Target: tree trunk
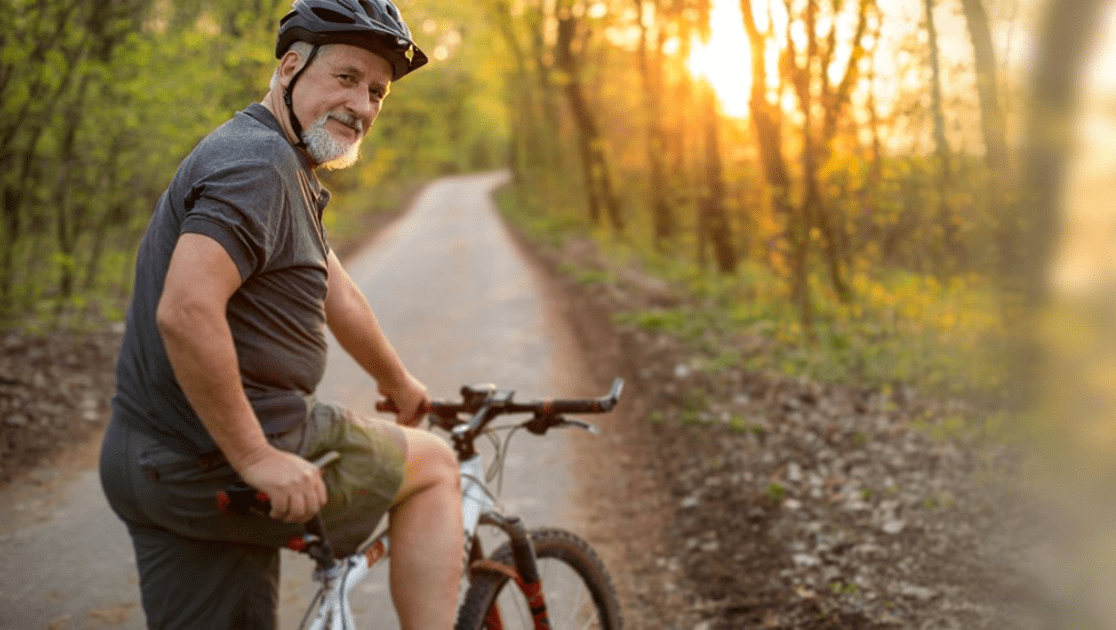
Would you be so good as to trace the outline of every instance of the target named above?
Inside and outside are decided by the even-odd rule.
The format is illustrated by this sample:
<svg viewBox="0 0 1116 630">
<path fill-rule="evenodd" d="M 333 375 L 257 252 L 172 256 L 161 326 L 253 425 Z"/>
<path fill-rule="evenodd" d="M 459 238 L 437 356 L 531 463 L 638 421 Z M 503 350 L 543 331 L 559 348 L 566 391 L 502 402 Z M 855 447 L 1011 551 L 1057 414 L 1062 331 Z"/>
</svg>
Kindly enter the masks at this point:
<svg viewBox="0 0 1116 630">
<path fill-rule="evenodd" d="M 664 159 L 665 143 L 662 116 L 663 55 L 661 51 L 665 42 L 665 31 L 661 26 L 656 29 L 657 45 L 653 56 L 648 49 L 648 29 L 645 19 L 644 0 L 635 0 L 640 34 L 639 63 L 644 93 L 644 104 L 648 114 L 647 133 L 647 149 L 651 191 L 650 190 L 654 239 L 657 248 L 661 251 L 674 234 L 674 219 L 671 207 L 666 198 L 666 188 L 664 180 Z M 659 6 L 656 0 L 654 6 L 658 17 Z"/>
<path fill-rule="evenodd" d="M 1012 178 L 1006 138 L 1007 136 L 1005 118 L 1000 102 L 997 75 L 996 53 L 993 44 L 990 25 L 982 0 L 961 0 L 974 52 L 974 62 L 977 79 L 977 88 L 981 111 L 982 130 L 985 147 L 985 160 L 989 175 L 987 192 L 991 214 L 1001 224 L 1009 223 L 1012 219 L 1004 215 L 1013 210 L 1005 198 Z"/>
<path fill-rule="evenodd" d="M 1034 67 L 1029 87 L 1030 109 L 1023 136 L 1026 140 L 1020 199 L 1016 212 L 1006 213 L 1000 232 L 1000 270 L 1009 295 L 1018 293 L 1024 303 L 1033 306 L 1043 303 L 1049 295 L 1045 280 L 1060 229 L 1060 202 L 1072 140 L 1070 129 L 1079 98 L 1079 86 L 1087 53 L 1100 32 L 1101 16 L 1107 0 L 1049 0 L 1038 35 Z"/>
<path fill-rule="evenodd" d="M 791 297 L 799 316 L 800 322 L 805 330 L 812 329 L 812 304 L 807 275 L 809 247 L 808 239 L 809 228 L 805 219 L 792 204 L 787 165 L 783 154 L 780 105 L 768 101 L 766 90 L 766 37 L 759 31 L 754 19 L 751 0 L 741 0 L 742 13 L 752 52 L 752 84 L 750 98 L 750 110 L 765 176 L 770 192 L 772 205 L 777 215 L 783 218 L 788 250 Z"/>
<path fill-rule="evenodd" d="M 723 162 L 720 143 L 720 115 L 718 110 L 716 96 L 711 85 L 706 81 L 699 81 L 698 85 L 703 94 L 703 125 L 704 165 L 705 179 L 702 198 L 699 209 L 706 230 L 707 242 L 711 244 L 718 271 L 724 274 L 730 274 L 735 270 L 737 258 L 733 243 L 732 232 L 725 208 L 725 188 L 723 174 Z"/>
<path fill-rule="evenodd" d="M 989 168 L 995 173 L 1002 173 L 1008 169 L 1008 159 L 1006 123 L 1000 102 L 998 85 L 996 53 L 994 47 L 988 17 L 981 0 L 961 0 L 964 10 L 974 53 L 974 61 L 977 78 L 977 87 L 982 116 L 982 130 L 986 147 L 986 155 Z"/>
<path fill-rule="evenodd" d="M 556 63 L 565 75 L 565 91 L 578 132 L 583 167 L 586 174 L 591 216 L 595 222 L 600 214 L 595 205 L 600 204 L 614 232 L 622 232 L 625 227 L 604 150 L 604 142 L 583 92 L 580 75 L 580 64 L 575 60 L 572 49 L 574 36 L 577 28 L 576 19 L 570 15 L 559 17 L 556 45 Z"/>
<path fill-rule="evenodd" d="M 951 151 L 946 134 L 946 127 L 942 96 L 938 38 L 933 11 L 935 0 L 924 0 L 932 79 L 931 84 L 931 112 L 933 121 L 936 158 L 937 162 L 936 177 L 938 224 L 941 232 L 937 265 L 938 271 L 948 275 L 955 267 L 958 246 L 957 229 L 952 211 L 949 204 L 949 190 L 952 177 Z"/>
<path fill-rule="evenodd" d="M 81 212 L 74 212 L 71 206 L 71 189 L 76 185 L 71 179 L 77 157 L 74 148 L 76 144 L 77 134 L 82 122 L 86 95 L 92 76 L 87 74 L 82 77 L 76 94 L 69 104 L 65 111 L 66 128 L 58 151 L 58 161 L 60 165 L 53 205 L 56 216 L 56 232 L 59 262 L 58 300 L 55 312 L 61 311 L 63 305 L 73 297 L 76 268 L 76 254 L 75 249 L 80 230 L 76 216 L 80 216 Z"/>
</svg>

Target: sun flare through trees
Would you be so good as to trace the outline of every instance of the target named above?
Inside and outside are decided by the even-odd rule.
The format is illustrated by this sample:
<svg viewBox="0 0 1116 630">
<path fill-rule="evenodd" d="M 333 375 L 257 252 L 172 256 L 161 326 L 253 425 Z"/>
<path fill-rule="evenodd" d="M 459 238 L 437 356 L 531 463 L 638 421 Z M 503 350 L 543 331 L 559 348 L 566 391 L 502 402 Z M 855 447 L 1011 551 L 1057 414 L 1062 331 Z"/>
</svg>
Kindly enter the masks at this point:
<svg viewBox="0 0 1116 630">
<path fill-rule="evenodd" d="M 743 118 L 747 115 L 748 103 L 748 94 L 752 80 L 748 41 L 744 29 L 739 3 L 735 0 L 714 0 L 710 9 L 709 36 L 706 41 L 694 34 L 687 66 L 693 77 L 709 81 L 719 98 L 724 115 L 736 118 Z"/>
</svg>

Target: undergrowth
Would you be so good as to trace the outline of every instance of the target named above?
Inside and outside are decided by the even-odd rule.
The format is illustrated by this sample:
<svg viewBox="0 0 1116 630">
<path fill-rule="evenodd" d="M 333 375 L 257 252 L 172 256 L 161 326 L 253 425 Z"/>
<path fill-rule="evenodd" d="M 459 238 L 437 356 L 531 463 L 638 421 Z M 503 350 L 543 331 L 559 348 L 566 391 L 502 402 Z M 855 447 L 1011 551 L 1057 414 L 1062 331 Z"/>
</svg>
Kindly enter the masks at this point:
<svg viewBox="0 0 1116 630">
<path fill-rule="evenodd" d="M 699 368 L 713 372 L 738 368 L 801 376 L 825 383 L 845 383 L 887 389 L 903 384 L 946 395 L 993 391 L 1002 385 L 1004 371 L 997 358 L 1002 338 L 993 287 L 977 276 L 964 276 L 942 281 L 930 275 L 898 270 L 857 274 L 851 278 L 853 300 L 842 304 L 818 276 L 812 279 L 814 311 L 811 329 L 804 329 L 787 293 L 787 283 L 759 261 L 744 261 L 732 276 L 700 268 L 691 258 L 664 255 L 610 235 L 573 220 L 568 213 L 531 210 L 529 204 L 506 188 L 497 198 L 502 211 L 534 241 L 559 246 L 565 239 L 590 233 L 598 249 L 610 260 L 602 269 L 566 264 L 561 271 L 582 284 L 610 284 L 617 281 L 616 269 L 633 265 L 664 281 L 680 298 L 677 306 L 617 313 L 617 324 L 670 334 L 683 340 L 702 357 Z"/>
<path fill-rule="evenodd" d="M 620 313 L 617 322 L 680 337 L 707 357 L 705 368 L 716 371 L 737 365 L 756 370 L 769 370 L 826 382 L 849 382 L 880 387 L 917 383 L 921 387 L 952 393 L 989 390 L 1000 386 L 1003 374 L 994 356 L 999 336 L 998 322 L 991 290 L 974 279 L 957 279 L 944 284 L 931 277 L 896 271 L 883 277 L 856 276 L 853 302 L 843 305 L 821 287 L 815 286 L 815 310 L 812 328 L 804 329 L 781 281 L 749 262 L 733 277 L 711 276 L 692 267 L 677 266 L 670 280 L 686 297 L 678 307 Z"/>
</svg>

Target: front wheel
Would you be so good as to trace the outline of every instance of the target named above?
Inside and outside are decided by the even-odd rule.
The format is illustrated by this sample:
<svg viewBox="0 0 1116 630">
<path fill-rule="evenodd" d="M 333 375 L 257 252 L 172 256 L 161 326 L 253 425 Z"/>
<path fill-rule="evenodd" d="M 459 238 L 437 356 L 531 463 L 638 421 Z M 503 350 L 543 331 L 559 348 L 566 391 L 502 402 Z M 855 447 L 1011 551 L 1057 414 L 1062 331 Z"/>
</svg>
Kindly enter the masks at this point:
<svg viewBox="0 0 1116 630">
<path fill-rule="evenodd" d="M 529 532 L 535 552 L 550 625 L 555 630 L 583 629 L 618 630 L 622 627 L 619 604 L 611 579 L 601 560 L 587 542 L 571 533 L 556 529 L 540 529 Z M 481 572 L 473 580 L 461 607 L 455 630 L 533 630 L 535 625 L 528 603 L 519 587 L 508 576 L 494 572 Z M 508 566 L 515 566 L 510 546 L 506 543 L 493 553 L 492 560 Z"/>
</svg>

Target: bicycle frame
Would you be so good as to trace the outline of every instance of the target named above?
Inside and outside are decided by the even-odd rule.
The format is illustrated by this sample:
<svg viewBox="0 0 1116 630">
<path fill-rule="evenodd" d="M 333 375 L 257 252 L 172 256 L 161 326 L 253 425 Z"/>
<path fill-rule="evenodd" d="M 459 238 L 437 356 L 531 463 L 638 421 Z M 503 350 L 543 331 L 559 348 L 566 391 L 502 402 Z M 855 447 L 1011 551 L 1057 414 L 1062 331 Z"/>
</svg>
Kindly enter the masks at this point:
<svg viewBox="0 0 1116 630">
<path fill-rule="evenodd" d="M 579 400 L 548 400 L 525 403 L 514 402 L 510 391 L 497 392 L 492 385 L 461 388 L 465 404 L 447 404 L 442 408 L 452 416 L 459 412 L 470 412 L 473 418 L 469 422 L 442 427 L 450 431 L 459 465 L 465 547 L 464 552 L 469 561 L 468 574 L 494 572 L 506 576 L 516 584 L 527 600 L 533 616 L 535 630 L 549 630 L 550 626 L 533 547 L 526 528 L 516 515 L 503 515 L 496 511 L 496 495 L 488 489 L 480 456 L 472 442 L 483 430 L 487 422 L 504 413 L 533 413 L 533 419 L 520 426 L 540 435 L 556 426 L 576 426 L 596 433 L 596 428 L 587 423 L 565 418 L 562 413 L 600 413 L 610 411 L 619 399 L 623 381 L 616 378 L 608 395 L 597 399 Z M 369 574 L 369 570 L 389 554 L 390 542 L 387 529 L 369 538 L 354 554 L 315 571 L 314 577 L 321 585 L 300 625 L 300 629 L 315 630 L 356 629 L 348 601 L 349 592 Z M 480 524 L 496 526 L 508 535 L 515 567 L 484 559 L 476 534 Z M 490 628 L 503 628 L 499 613 L 493 608 L 487 621 Z M 496 462 L 502 471 L 502 456 L 498 450 Z M 392 411 L 390 405 L 378 406 L 379 411 Z"/>
<path fill-rule="evenodd" d="M 321 585 L 299 628 L 310 630 L 321 630 L 341 628 L 356 628 L 348 601 L 348 593 L 366 577 L 373 567 L 387 556 L 390 548 L 390 540 L 387 530 L 371 537 L 355 554 L 338 561 L 333 568 L 315 571 L 314 577 Z M 459 463 L 464 530 L 467 558 L 483 515 L 490 513 L 495 505 L 494 497 L 485 484 L 481 459 L 479 454 Z"/>
</svg>

